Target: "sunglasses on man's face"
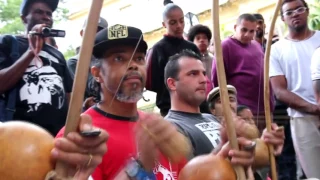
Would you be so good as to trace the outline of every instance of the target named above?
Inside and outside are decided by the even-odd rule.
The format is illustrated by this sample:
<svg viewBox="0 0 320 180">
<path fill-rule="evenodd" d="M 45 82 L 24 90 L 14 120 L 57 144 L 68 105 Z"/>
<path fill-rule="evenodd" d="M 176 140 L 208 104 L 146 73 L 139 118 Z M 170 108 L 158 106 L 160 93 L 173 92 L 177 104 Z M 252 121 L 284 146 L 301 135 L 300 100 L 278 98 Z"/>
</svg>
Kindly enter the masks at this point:
<svg viewBox="0 0 320 180">
<path fill-rule="evenodd" d="M 293 16 L 293 14 L 295 14 L 299 15 L 305 13 L 307 9 L 306 7 L 300 7 L 294 10 L 290 10 L 283 13 L 283 15 L 289 17 Z"/>
</svg>

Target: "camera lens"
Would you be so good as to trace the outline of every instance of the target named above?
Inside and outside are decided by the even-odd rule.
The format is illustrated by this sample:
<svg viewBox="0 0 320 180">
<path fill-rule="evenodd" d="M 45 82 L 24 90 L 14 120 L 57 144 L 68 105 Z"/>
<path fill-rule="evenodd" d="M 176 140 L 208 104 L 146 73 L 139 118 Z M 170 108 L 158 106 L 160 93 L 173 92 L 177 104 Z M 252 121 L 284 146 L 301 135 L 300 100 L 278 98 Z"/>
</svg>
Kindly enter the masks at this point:
<svg viewBox="0 0 320 180">
<path fill-rule="evenodd" d="M 45 37 L 49 37 L 50 35 L 51 30 L 48 28 L 46 27 L 42 29 L 42 35 Z"/>
</svg>

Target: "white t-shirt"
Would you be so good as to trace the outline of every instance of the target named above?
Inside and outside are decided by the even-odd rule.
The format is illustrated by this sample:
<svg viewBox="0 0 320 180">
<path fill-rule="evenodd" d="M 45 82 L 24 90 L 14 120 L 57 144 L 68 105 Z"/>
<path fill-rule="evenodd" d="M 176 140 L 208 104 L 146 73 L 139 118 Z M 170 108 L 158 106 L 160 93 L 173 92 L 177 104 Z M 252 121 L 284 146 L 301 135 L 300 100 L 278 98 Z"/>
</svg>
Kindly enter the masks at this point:
<svg viewBox="0 0 320 180">
<path fill-rule="evenodd" d="M 316 48 L 320 47 L 320 31 L 316 31 L 314 35 L 308 39 L 301 41 L 297 41 L 297 42 L 285 39 L 281 39 L 281 40 L 272 45 L 271 49 L 270 62 L 270 67 L 269 76 L 271 77 L 280 75 L 284 75 L 287 81 L 287 89 L 292 92 L 296 94 L 305 100 L 311 103 L 316 104 L 316 102 L 312 84 L 311 73 L 310 69 L 312 56 Z M 300 112 L 290 108 L 288 108 L 288 115 L 292 117 L 302 117 L 309 116 L 308 114 Z"/>
<path fill-rule="evenodd" d="M 320 78 L 320 47 L 318 48 L 317 48 L 315 52 L 313 54 L 311 61 L 311 76 L 312 80 L 319 80 Z"/>
</svg>

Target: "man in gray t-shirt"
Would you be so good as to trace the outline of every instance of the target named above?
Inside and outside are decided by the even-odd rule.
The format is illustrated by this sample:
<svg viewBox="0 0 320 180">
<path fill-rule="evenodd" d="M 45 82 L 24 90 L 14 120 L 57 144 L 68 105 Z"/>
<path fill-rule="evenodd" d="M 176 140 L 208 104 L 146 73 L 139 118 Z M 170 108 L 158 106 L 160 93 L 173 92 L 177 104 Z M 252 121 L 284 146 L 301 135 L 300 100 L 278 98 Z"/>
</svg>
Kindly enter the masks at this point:
<svg viewBox="0 0 320 180">
<path fill-rule="evenodd" d="M 165 119 L 170 121 L 176 125 L 179 131 L 188 137 L 193 147 L 193 156 L 196 156 L 209 153 L 220 145 L 221 140 L 220 133 L 221 126 L 218 120 L 213 115 L 200 113 L 199 105 L 206 100 L 206 85 L 205 70 L 203 65 L 196 55 L 192 56 L 192 52 L 183 52 L 172 57 L 167 64 L 165 68 L 165 77 L 166 81 L 165 83 L 170 93 L 171 101 L 171 108 L 165 118 Z"/>
<path fill-rule="evenodd" d="M 182 51 L 182 52 L 171 57 L 165 66 L 164 77 L 166 79 L 165 83 L 170 93 L 171 108 L 165 118 L 167 120 L 175 124 L 178 130 L 186 136 L 190 141 L 193 148 L 193 152 L 191 158 L 195 156 L 207 154 L 215 150 L 219 150 L 221 146 L 227 142 L 226 133 L 221 133 L 221 130 L 224 129 L 218 120 L 212 114 L 201 114 L 199 106 L 206 98 L 206 72 L 199 56 L 192 52 L 188 51 Z M 269 137 L 270 140 L 266 140 L 265 142 L 275 145 L 276 152 L 280 153 L 283 142 L 284 136 L 283 132 L 278 132 L 274 129 L 272 132 L 268 133 L 264 137 Z M 239 122 L 238 132 L 243 127 Z M 240 144 L 241 147 L 249 144 Z"/>
<path fill-rule="evenodd" d="M 178 130 L 182 133 L 187 137 L 188 137 L 191 142 L 193 149 L 193 156 L 196 156 L 210 153 L 213 149 L 217 148 L 221 141 L 220 134 L 220 130 L 221 126 L 219 122 L 215 118 L 215 117 L 209 114 L 193 113 L 184 112 L 180 111 L 169 110 L 169 112 L 165 118 L 165 119 L 170 121 L 174 123 L 178 128 Z"/>
</svg>

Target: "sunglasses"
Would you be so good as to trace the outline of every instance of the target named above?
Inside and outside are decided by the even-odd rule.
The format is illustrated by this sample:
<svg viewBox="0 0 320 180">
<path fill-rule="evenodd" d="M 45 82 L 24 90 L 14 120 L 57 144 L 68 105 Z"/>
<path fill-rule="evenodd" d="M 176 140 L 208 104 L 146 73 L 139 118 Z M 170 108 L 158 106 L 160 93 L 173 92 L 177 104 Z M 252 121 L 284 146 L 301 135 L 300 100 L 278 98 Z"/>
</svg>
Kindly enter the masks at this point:
<svg viewBox="0 0 320 180">
<path fill-rule="evenodd" d="M 293 16 L 293 14 L 295 14 L 299 15 L 305 13 L 307 9 L 306 7 L 300 7 L 294 10 L 290 10 L 283 13 L 283 15 L 289 17 Z"/>
</svg>

